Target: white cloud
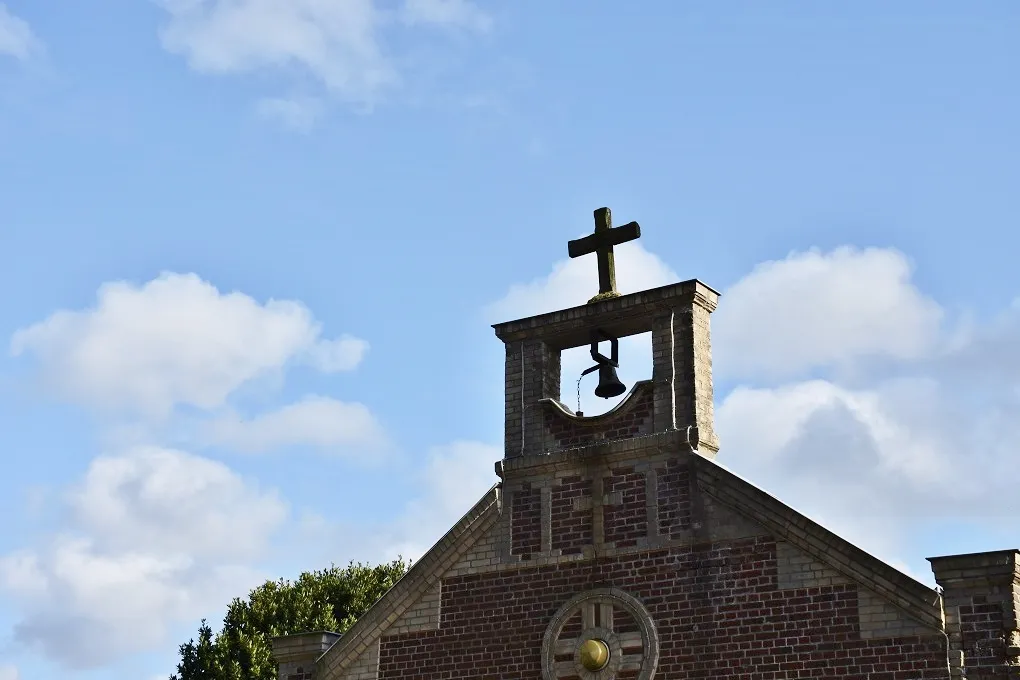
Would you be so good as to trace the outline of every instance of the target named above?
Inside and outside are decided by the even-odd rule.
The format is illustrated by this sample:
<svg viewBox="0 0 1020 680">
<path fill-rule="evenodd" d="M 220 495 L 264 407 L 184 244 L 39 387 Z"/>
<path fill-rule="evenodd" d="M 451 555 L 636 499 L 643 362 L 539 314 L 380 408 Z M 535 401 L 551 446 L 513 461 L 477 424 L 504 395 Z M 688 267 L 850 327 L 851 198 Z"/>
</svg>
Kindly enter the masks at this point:
<svg viewBox="0 0 1020 680">
<path fill-rule="evenodd" d="M 931 580 L 925 565 L 908 552 L 911 536 L 948 519 L 977 522 L 987 529 L 1003 526 L 1020 512 L 1020 500 L 1013 491 L 1020 482 L 1020 473 L 1012 462 L 1020 445 L 1020 407 L 1011 391 L 961 390 L 944 382 L 937 373 L 915 377 L 876 380 L 854 389 L 819 380 L 762 388 L 737 387 L 724 399 L 715 412 L 721 443 L 719 458 L 729 468 L 869 552 L 901 568 Z"/>
<path fill-rule="evenodd" d="M 268 533 L 278 527 L 287 515 L 287 506 L 272 492 L 264 492 L 252 483 L 242 479 L 221 463 L 184 452 L 153 447 L 137 448 L 125 455 L 99 457 L 92 462 L 82 484 L 70 492 L 69 501 L 77 523 L 103 547 L 119 550 L 134 549 L 187 554 L 191 556 L 236 557 L 260 554 L 264 548 Z"/>
<path fill-rule="evenodd" d="M 41 550 L 36 577 L 46 582 L 46 595 L 34 597 L 15 592 L 11 594 L 21 600 L 22 616 L 14 628 L 14 637 L 19 646 L 40 648 L 47 657 L 69 668 L 84 669 L 99 667 L 123 655 L 167 643 L 168 626 L 177 622 L 189 623 L 210 610 L 210 603 L 222 603 L 250 589 L 265 577 L 241 566 L 197 564 L 180 557 L 174 558 L 142 553 L 105 553 L 97 549 L 88 539 L 61 537 Z M 5 586 L 3 558 L 0 557 L 0 586 Z"/>
<path fill-rule="evenodd" d="M 307 97 L 277 97 L 262 99 L 257 106 L 257 112 L 262 117 L 280 122 L 283 126 L 297 132 L 306 132 L 310 131 L 323 113 L 323 106 L 321 101 L 315 98 Z"/>
<path fill-rule="evenodd" d="M 493 464 L 503 456 L 502 446 L 492 445 L 471 441 L 457 441 L 449 444 L 430 448 L 424 463 L 412 470 L 409 481 L 415 492 L 391 520 L 366 523 L 364 518 L 340 522 L 335 518 L 307 511 L 289 540 L 306 550 L 317 551 L 317 558 L 321 561 L 336 559 L 334 546 L 345 545 L 344 558 L 376 563 L 393 559 L 399 555 L 416 561 L 444 535 L 482 496 L 498 480 Z"/>
<path fill-rule="evenodd" d="M 526 284 L 514 284 L 503 298 L 487 306 L 484 313 L 486 318 L 493 323 L 508 321 L 585 304 L 594 295 L 598 293 L 598 280 L 594 255 L 578 258 L 561 260 L 554 265 L 550 274 Z M 630 242 L 614 248 L 617 276 L 617 288 L 624 294 L 675 283 L 680 280 L 675 272 L 659 258 L 646 250 L 638 242 Z"/>
<path fill-rule="evenodd" d="M 358 99 L 369 98 L 381 87 L 394 81 L 396 76 L 381 51 L 377 34 L 382 18 L 373 0 L 243 0 L 230 2 L 223 0 L 165 0 L 162 4 L 170 15 L 170 21 L 161 32 L 164 48 L 184 56 L 195 70 L 212 73 L 237 73 L 270 67 L 275 68 L 297 66 L 320 80 L 333 92 Z"/>
<path fill-rule="evenodd" d="M 821 379 L 773 388 L 736 388 L 723 401 L 717 415 L 719 430 L 726 433 L 727 463 L 734 466 L 738 460 L 743 469 L 783 469 L 785 474 L 797 476 L 819 472 L 844 485 L 860 475 L 877 475 L 880 482 L 901 485 L 927 486 L 950 483 L 948 474 L 951 457 L 945 447 L 947 441 L 932 430 L 914 427 L 902 413 L 898 400 L 911 395 L 920 396 L 927 386 L 919 382 L 905 382 L 867 390 L 849 390 Z M 798 447 L 806 441 L 825 446 L 817 451 Z"/>
<path fill-rule="evenodd" d="M 41 50 L 41 44 L 27 22 L 11 13 L 4 3 L 0 3 L 0 55 L 8 55 L 20 60 L 25 60 Z"/>
<path fill-rule="evenodd" d="M 82 311 L 59 311 L 40 323 L 16 332 L 11 341 L 12 355 L 30 352 L 38 357 L 49 385 L 63 396 L 89 406 L 148 416 L 168 416 L 177 404 L 207 409 L 220 408 L 232 392 L 249 381 L 279 371 L 291 360 L 305 360 L 325 371 L 348 370 L 358 365 L 368 344 L 347 335 L 335 341 L 320 339 L 320 329 L 309 311 L 298 302 L 271 300 L 263 305 L 239 292 L 224 294 L 197 276 L 168 273 L 139 287 L 125 282 L 106 283 L 99 289 L 95 308 Z"/>
<path fill-rule="evenodd" d="M 220 418 L 209 423 L 203 437 L 208 443 L 247 452 L 258 452 L 289 446 L 315 447 L 327 451 L 362 454 L 379 452 L 385 447 L 387 438 L 382 428 L 368 408 L 359 403 L 346 403 L 331 398 L 312 395 L 274 411 L 249 419 L 243 419 L 236 416 Z"/>
<path fill-rule="evenodd" d="M 423 492 L 407 504 L 400 518 L 388 534 L 386 547 L 381 553 L 387 555 L 400 554 L 417 559 L 462 517 L 498 479 L 495 474 L 494 463 L 503 457 L 503 447 L 468 441 L 458 441 L 447 445 L 430 449 L 427 463 L 416 486 Z"/>
<path fill-rule="evenodd" d="M 401 77 L 384 47 L 384 29 L 400 18 L 407 24 L 484 30 L 492 23 L 488 16 L 467 0 L 408 0 L 398 11 L 386 10 L 375 0 L 160 0 L 170 20 L 161 31 L 162 44 L 169 51 L 184 56 L 196 71 L 221 74 L 250 72 L 263 69 L 295 70 L 320 82 L 332 95 L 357 103 L 371 104 L 382 90 L 399 82 Z"/>
<path fill-rule="evenodd" d="M 715 355 L 713 363 L 717 375 L 765 379 L 766 387 L 738 386 L 724 398 L 715 413 L 721 442 L 720 461 L 771 493 L 882 559 L 931 580 L 923 563 L 908 561 L 904 549 L 912 534 L 948 511 L 956 516 L 997 517 L 1020 512 L 1010 489 L 1020 480 L 1007 463 L 1020 440 L 1013 387 L 1020 372 L 1011 371 L 1006 347 L 1020 342 L 1020 327 L 1008 313 L 990 327 L 975 326 L 950 338 L 942 325 L 942 308 L 915 288 L 907 258 L 894 250 L 841 248 L 829 253 L 793 253 L 784 261 L 763 263 L 724 294 L 713 320 Z M 839 367 L 864 358 L 882 358 L 881 373 L 857 370 L 852 387 L 828 380 L 782 383 L 817 367 Z M 988 382 L 979 376 L 1013 376 Z"/>
<path fill-rule="evenodd" d="M 17 667 L 9 664 L 0 665 L 0 680 L 20 680 L 21 676 Z"/>
<path fill-rule="evenodd" d="M 738 388 L 725 399 L 716 411 L 721 444 L 719 460 L 752 483 L 868 552 L 890 563 L 908 558 L 903 549 L 911 527 L 929 510 L 944 500 L 945 479 L 929 479 L 927 484 L 911 483 L 911 464 L 919 466 L 923 478 L 925 459 L 903 460 L 896 443 L 909 442 L 910 435 L 930 433 L 901 432 L 899 437 L 881 437 L 882 430 L 898 429 L 889 425 L 889 419 L 867 407 L 878 398 L 874 392 L 853 392 L 820 380 L 773 389 Z M 943 463 L 945 451 L 939 446 L 926 450 L 936 469 Z"/>
<path fill-rule="evenodd" d="M 712 321 L 717 372 L 720 376 L 773 378 L 797 375 L 813 368 L 835 364 L 861 357 L 920 358 L 934 349 L 943 312 L 936 303 L 922 294 L 910 280 L 911 268 L 905 257 L 897 251 L 877 248 L 862 250 L 845 247 L 826 253 L 815 251 L 791 254 L 784 260 L 763 263 L 725 292 Z"/>
<path fill-rule="evenodd" d="M 344 335 L 334 340 L 322 340 L 310 347 L 308 353 L 311 364 L 323 372 L 330 373 L 353 370 L 360 364 L 368 350 L 369 346 L 366 341 L 349 335 Z"/>
<path fill-rule="evenodd" d="M 460 27 L 477 31 L 487 31 L 492 28 L 493 18 L 467 0 L 406 0 L 404 6 L 403 17 L 406 23 L 411 25 L 420 24 L 428 24 L 441 26 Z"/>
<path fill-rule="evenodd" d="M 82 483 L 69 494 L 70 526 L 38 547 L 0 556 L 0 586 L 20 603 L 21 617 L 14 629 L 15 639 L 21 646 L 40 646 L 47 656 L 71 668 L 95 668 L 127 653 L 165 643 L 170 624 L 193 621 L 262 581 L 264 576 L 243 565 L 264 551 L 269 536 L 286 519 L 287 509 L 274 493 L 261 491 L 220 464 L 177 451 L 146 449 L 94 460 Z"/>
</svg>

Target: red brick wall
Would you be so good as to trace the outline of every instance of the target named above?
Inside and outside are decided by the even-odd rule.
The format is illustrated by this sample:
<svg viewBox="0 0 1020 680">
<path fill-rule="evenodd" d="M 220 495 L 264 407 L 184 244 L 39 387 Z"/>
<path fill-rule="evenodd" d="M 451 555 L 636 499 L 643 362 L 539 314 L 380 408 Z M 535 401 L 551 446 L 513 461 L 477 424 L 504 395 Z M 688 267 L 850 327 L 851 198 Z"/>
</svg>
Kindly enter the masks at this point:
<svg viewBox="0 0 1020 680">
<path fill-rule="evenodd" d="M 660 535 L 674 539 L 679 537 L 681 531 L 689 529 L 691 512 L 690 499 L 689 473 L 687 467 L 676 460 L 669 460 L 666 465 L 665 470 L 658 473 L 657 480 L 657 511 Z"/>
<path fill-rule="evenodd" d="M 552 550 L 561 550 L 563 555 L 582 553 L 583 546 L 591 544 L 593 539 L 592 518 L 592 511 L 588 509 L 576 510 L 574 504 L 578 499 L 591 499 L 592 483 L 590 479 L 583 479 L 578 476 L 561 478 L 559 484 L 551 489 L 551 524 Z"/>
<path fill-rule="evenodd" d="M 971 598 L 971 604 L 959 606 L 960 629 L 968 680 L 1011 680 L 1020 676 L 1020 670 L 1015 666 L 1009 666 L 1006 662 L 1007 643 L 1003 636 L 1004 624 L 1004 615 L 1002 602 L 988 602 L 987 596 L 975 595 Z"/>
<path fill-rule="evenodd" d="M 654 391 L 651 382 L 639 386 L 638 391 L 622 406 L 621 410 L 611 415 L 593 417 L 589 419 L 577 420 L 565 415 L 553 405 L 547 402 L 542 404 L 548 450 L 580 446 L 603 440 L 611 440 L 651 434 Z"/>
<path fill-rule="evenodd" d="M 614 543 L 617 548 L 635 546 L 638 538 L 647 536 L 646 478 L 644 473 L 634 472 L 632 468 L 620 468 L 613 471 L 613 475 L 606 480 L 605 487 L 606 493 L 621 493 L 621 502 L 608 505 L 603 508 L 605 540 Z"/>
<path fill-rule="evenodd" d="M 511 510 L 511 554 L 520 555 L 522 559 L 530 559 L 532 554 L 541 551 L 541 497 L 539 489 L 532 489 L 530 484 L 525 484 L 523 489 L 513 492 Z"/>
<path fill-rule="evenodd" d="M 760 538 L 694 547 L 679 547 L 599 560 L 596 569 L 591 562 L 515 569 L 443 580 L 440 630 L 383 637 L 378 677 L 382 680 L 408 679 L 519 680 L 540 678 L 541 643 L 547 623 L 566 600 L 585 589 L 610 586 L 620 588 L 641 599 L 655 620 L 662 645 L 657 678 L 764 680 L 831 677 L 846 680 L 915 680 L 947 677 L 943 637 L 859 640 L 857 620 L 857 594 L 854 586 L 832 586 L 785 591 L 777 589 L 776 543 Z"/>
</svg>

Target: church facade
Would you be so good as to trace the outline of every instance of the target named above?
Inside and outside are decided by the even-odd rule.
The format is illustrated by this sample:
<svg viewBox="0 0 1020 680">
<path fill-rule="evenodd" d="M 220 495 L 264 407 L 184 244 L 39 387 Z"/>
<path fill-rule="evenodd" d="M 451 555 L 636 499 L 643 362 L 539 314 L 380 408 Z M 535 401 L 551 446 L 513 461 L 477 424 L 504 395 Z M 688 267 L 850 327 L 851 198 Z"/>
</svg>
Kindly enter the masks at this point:
<svg viewBox="0 0 1020 680">
<path fill-rule="evenodd" d="M 281 680 L 638 680 L 696 678 L 898 680 L 967 678 L 971 680 L 1020 679 L 1020 573 L 1016 550 L 929 558 L 940 590 L 930 589 L 840 538 L 715 462 L 720 445 L 714 432 L 710 318 L 720 296 L 697 279 L 622 296 L 616 293 L 611 248 L 622 239 L 605 212 L 596 211 L 596 234 L 571 245 L 571 256 L 595 252 L 599 256 L 600 292 L 587 305 L 496 325 L 496 335 L 505 345 L 505 457 L 496 465 L 496 485 L 343 636 L 323 631 L 279 638 L 272 642 Z M 598 342 L 648 332 L 652 340 L 652 379 L 635 384 L 616 408 L 595 418 L 572 412 L 560 402 L 560 352 L 589 344 L 603 384 L 615 392 L 615 360 L 600 353 Z M 632 222 L 623 241 L 640 235 Z"/>
</svg>

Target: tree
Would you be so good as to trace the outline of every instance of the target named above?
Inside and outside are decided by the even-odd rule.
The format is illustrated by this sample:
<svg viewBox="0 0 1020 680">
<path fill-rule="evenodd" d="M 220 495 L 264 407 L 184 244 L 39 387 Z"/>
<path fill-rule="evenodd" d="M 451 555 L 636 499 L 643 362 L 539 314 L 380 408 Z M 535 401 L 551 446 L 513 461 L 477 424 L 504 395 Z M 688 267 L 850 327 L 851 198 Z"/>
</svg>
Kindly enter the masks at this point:
<svg viewBox="0 0 1020 680">
<path fill-rule="evenodd" d="M 277 667 L 271 656 L 271 638 L 278 636 L 321 630 L 345 633 L 411 566 L 399 557 L 393 562 L 372 567 L 353 562 L 343 569 L 333 566 L 325 570 L 302 573 L 296 581 L 269 581 L 250 592 L 246 601 L 236 598 L 230 603 L 220 632 L 214 636 L 204 618 L 199 627 L 197 642 L 193 639 L 179 647 L 180 657 L 176 672 L 169 680 L 276 680 Z"/>
</svg>

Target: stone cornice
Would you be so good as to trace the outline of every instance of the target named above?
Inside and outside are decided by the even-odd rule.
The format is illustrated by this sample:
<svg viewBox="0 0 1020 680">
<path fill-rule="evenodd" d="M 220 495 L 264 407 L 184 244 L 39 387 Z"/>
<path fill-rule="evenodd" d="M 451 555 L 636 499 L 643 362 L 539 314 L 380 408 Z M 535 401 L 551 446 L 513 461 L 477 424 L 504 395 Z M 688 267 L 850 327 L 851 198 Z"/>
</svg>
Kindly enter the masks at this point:
<svg viewBox="0 0 1020 680">
<path fill-rule="evenodd" d="M 717 306 L 719 293 L 697 279 L 620 296 L 563 310 L 493 325 L 496 335 L 506 343 L 527 340 L 542 340 L 561 350 L 590 344 L 591 328 L 599 327 L 613 337 L 620 338 L 652 330 L 649 325 L 650 311 L 667 313 L 678 306 L 695 304 L 712 312 Z"/>
<path fill-rule="evenodd" d="M 547 454 L 506 458 L 495 463 L 497 475 L 504 479 L 508 476 L 531 475 L 547 472 L 552 473 L 561 469 L 573 469 L 578 463 L 595 459 L 611 461 L 615 457 L 652 448 L 665 452 L 673 452 L 697 445 L 697 427 L 683 430 L 672 430 L 650 435 L 617 440 L 610 440 L 580 447 L 559 450 Z"/>
</svg>

